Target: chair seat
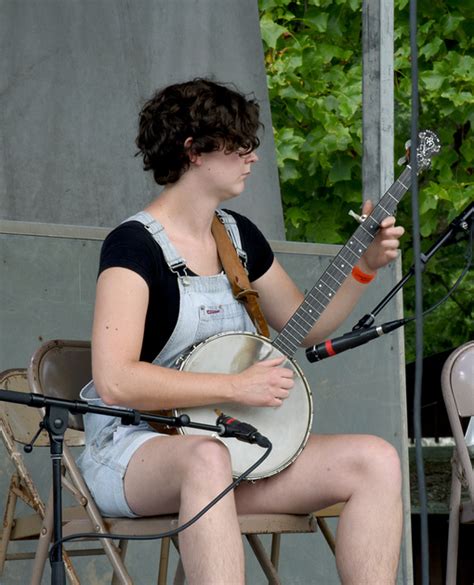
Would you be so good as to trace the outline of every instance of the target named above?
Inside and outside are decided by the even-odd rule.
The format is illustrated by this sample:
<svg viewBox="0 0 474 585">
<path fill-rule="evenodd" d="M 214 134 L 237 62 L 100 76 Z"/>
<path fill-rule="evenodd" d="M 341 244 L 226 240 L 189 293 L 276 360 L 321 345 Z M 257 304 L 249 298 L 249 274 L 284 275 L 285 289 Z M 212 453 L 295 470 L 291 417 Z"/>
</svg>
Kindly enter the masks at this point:
<svg viewBox="0 0 474 585">
<path fill-rule="evenodd" d="M 250 514 L 238 516 L 242 534 L 303 533 L 316 532 L 317 528 L 316 518 L 312 514 L 300 515 L 274 514 Z M 129 536 L 138 535 L 150 535 L 175 529 L 178 525 L 178 515 L 164 515 L 164 516 L 145 518 L 116 518 L 102 517 L 108 530 L 112 533 L 117 533 Z M 63 509 L 63 536 L 68 536 L 74 533 L 83 532 L 94 532 L 94 526 L 84 508 L 76 506 Z M 42 525 L 42 520 L 38 513 L 17 518 L 11 536 L 12 540 L 26 540 L 37 537 Z M 73 526 L 72 530 L 68 527 Z"/>
</svg>

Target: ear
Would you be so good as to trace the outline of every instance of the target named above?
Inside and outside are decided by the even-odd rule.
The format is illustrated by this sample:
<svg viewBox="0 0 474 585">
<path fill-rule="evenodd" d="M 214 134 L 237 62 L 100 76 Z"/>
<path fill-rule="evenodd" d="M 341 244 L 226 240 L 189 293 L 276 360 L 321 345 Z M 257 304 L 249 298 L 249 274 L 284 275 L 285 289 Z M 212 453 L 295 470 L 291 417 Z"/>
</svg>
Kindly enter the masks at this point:
<svg viewBox="0 0 474 585">
<path fill-rule="evenodd" d="M 191 163 L 199 165 L 200 163 L 200 155 L 195 153 L 192 148 L 193 142 L 193 141 L 192 137 L 188 137 L 184 142 L 184 146 L 186 151 L 187 151 L 188 157 Z"/>
</svg>

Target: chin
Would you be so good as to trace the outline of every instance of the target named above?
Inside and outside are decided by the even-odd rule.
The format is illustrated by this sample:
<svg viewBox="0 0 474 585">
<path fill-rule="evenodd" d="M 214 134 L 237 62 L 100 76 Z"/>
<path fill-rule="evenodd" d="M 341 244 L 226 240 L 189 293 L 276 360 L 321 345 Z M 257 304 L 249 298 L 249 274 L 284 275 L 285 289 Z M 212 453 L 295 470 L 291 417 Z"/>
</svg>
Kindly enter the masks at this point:
<svg viewBox="0 0 474 585">
<path fill-rule="evenodd" d="M 222 195 L 222 199 L 223 201 L 230 200 L 237 197 L 241 195 L 244 190 L 243 186 L 242 188 L 233 190 L 234 191 L 228 191 L 226 194 L 225 191 Z"/>
</svg>

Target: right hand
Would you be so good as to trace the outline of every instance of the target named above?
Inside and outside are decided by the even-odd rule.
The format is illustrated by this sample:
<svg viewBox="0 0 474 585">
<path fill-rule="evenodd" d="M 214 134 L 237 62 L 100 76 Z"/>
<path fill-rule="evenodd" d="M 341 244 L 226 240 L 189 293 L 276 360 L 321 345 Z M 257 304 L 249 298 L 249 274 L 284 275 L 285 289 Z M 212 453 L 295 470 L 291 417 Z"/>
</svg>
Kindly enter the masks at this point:
<svg viewBox="0 0 474 585">
<path fill-rule="evenodd" d="M 259 362 L 246 369 L 240 373 L 233 376 L 232 385 L 234 389 L 235 402 L 251 406 L 280 406 L 289 395 L 289 390 L 295 385 L 293 380 L 294 374 L 293 370 L 279 366 L 287 359 L 283 356 L 276 358 L 270 359 Z"/>
</svg>

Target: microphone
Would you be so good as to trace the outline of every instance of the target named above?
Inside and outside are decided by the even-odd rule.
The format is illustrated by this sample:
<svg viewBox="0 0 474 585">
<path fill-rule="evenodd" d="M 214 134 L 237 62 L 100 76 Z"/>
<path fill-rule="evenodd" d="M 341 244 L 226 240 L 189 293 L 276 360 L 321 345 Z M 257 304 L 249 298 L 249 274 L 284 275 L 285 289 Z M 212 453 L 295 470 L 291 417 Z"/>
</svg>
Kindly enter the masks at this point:
<svg viewBox="0 0 474 585">
<path fill-rule="evenodd" d="M 361 330 L 353 331 L 342 336 L 331 340 L 327 340 L 310 348 L 306 349 L 306 358 L 312 363 L 316 362 L 361 345 L 392 331 L 399 327 L 404 325 L 407 321 L 405 318 L 400 320 L 392 321 L 382 325 Z"/>
<path fill-rule="evenodd" d="M 251 444 L 255 443 L 264 448 L 268 448 L 272 445 L 269 439 L 261 435 L 256 428 L 249 424 L 238 420 L 238 419 L 228 416 L 223 413 L 220 413 L 216 421 L 217 426 L 221 427 L 221 430 L 218 432 L 219 436 L 226 437 L 234 437 L 241 441 L 246 442 Z"/>
</svg>

